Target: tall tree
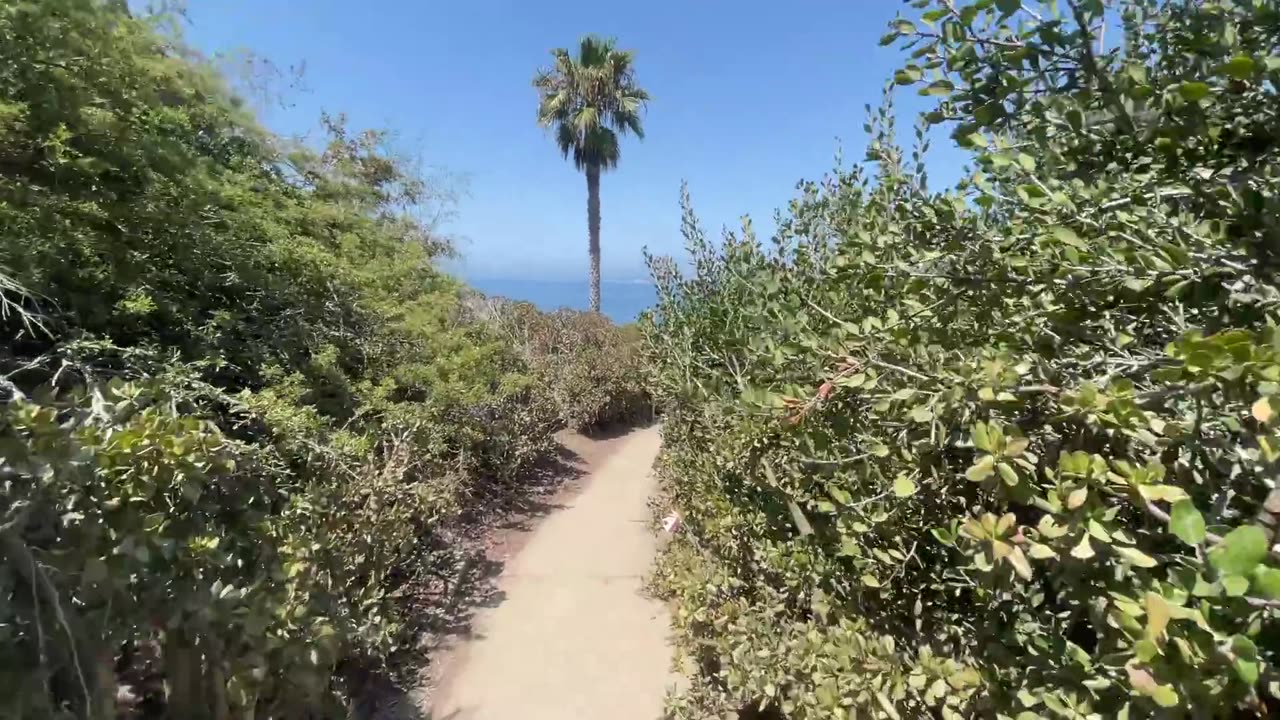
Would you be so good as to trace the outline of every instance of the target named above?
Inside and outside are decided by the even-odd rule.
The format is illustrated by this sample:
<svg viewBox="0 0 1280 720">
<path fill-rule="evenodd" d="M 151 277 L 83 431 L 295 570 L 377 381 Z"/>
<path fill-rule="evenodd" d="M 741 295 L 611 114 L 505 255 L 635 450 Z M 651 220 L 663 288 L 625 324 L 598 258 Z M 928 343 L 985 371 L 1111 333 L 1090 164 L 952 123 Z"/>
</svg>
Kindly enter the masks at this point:
<svg viewBox="0 0 1280 720">
<path fill-rule="evenodd" d="M 571 157 L 577 169 L 583 171 L 587 178 L 590 275 L 590 308 L 597 313 L 600 309 L 600 202 L 599 193 L 601 172 L 615 168 L 620 160 L 620 136 L 629 132 L 643 140 L 641 114 L 650 97 L 635 81 L 632 52 L 617 49 L 614 40 L 588 35 L 581 40 L 576 59 L 565 48 L 552 50 L 554 61 L 551 67 L 539 70 L 532 83 L 540 96 L 538 124 L 553 130 L 557 143 L 565 158 Z"/>
</svg>

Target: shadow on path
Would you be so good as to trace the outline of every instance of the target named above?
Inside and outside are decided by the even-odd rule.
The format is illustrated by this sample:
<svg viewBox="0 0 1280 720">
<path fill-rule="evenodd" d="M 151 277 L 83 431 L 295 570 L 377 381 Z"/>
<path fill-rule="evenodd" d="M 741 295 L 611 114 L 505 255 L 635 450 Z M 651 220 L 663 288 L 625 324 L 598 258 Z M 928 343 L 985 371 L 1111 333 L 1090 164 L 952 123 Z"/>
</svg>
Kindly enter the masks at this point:
<svg viewBox="0 0 1280 720">
<path fill-rule="evenodd" d="M 476 612 L 500 605 L 507 598 L 496 582 L 509 560 L 518 553 L 543 517 L 563 508 L 581 488 L 584 477 L 634 428 L 621 426 L 587 434 L 562 433 L 554 452 L 525 475 L 512 481 L 482 484 L 475 489 L 460 520 L 441 530 L 431 547 L 424 550 L 421 567 L 442 568 L 399 589 L 406 616 L 412 618 L 416 643 L 393 656 L 386 668 L 349 667 L 342 670 L 347 686 L 355 689 L 351 720 L 450 720 L 459 714 L 433 715 L 426 710 L 433 687 L 439 680 L 435 659 L 467 640 L 481 638 L 472 627 Z"/>
<path fill-rule="evenodd" d="M 513 554 L 497 584 L 507 594 L 500 604 L 474 618 L 477 635 L 439 658 L 443 671 L 429 705 L 438 715 L 462 710 L 458 720 L 562 720 L 567 717 L 619 720 L 656 720 L 662 715 L 664 696 L 679 679 L 672 677 L 667 607 L 644 592 L 644 579 L 651 567 L 659 543 L 649 524 L 649 502 L 657 483 L 651 467 L 660 448 L 660 428 L 656 426 L 629 432 L 613 440 L 566 439 L 566 445 L 587 460 L 590 476 L 564 508 L 539 523 L 517 556 Z"/>
</svg>

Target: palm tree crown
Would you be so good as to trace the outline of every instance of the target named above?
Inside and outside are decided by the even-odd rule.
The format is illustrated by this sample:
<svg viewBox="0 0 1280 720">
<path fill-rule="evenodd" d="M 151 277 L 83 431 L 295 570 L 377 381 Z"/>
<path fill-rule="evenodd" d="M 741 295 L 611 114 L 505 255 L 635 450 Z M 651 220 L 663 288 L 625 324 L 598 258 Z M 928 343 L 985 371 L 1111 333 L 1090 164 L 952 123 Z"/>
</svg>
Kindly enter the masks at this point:
<svg viewBox="0 0 1280 720">
<path fill-rule="evenodd" d="M 640 116 L 649 98 L 649 94 L 636 85 L 633 68 L 633 53 L 616 49 L 614 40 L 588 35 L 582 39 L 576 60 L 564 47 L 553 50 L 553 65 L 538 72 L 533 82 L 540 95 L 538 114 L 539 125 L 553 129 L 560 151 L 581 171 L 593 166 L 603 171 L 616 167 L 620 156 L 619 135 L 630 132 L 643 140 L 644 134 Z"/>
</svg>

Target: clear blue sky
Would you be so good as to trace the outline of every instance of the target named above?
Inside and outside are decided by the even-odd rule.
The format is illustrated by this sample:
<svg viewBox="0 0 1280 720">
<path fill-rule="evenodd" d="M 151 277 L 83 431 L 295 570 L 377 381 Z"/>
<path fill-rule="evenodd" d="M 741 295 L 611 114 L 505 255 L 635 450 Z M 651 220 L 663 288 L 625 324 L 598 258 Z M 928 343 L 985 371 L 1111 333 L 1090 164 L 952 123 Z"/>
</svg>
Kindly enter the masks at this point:
<svg viewBox="0 0 1280 720">
<path fill-rule="evenodd" d="M 474 277 L 581 278 L 586 271 L 586 184 L 535 122 L 536 95 L 529 82 L 553 46 L 573 47 L 583 33 L 608 34 L 636 53 L 637 76 L 654 97 L 645 120 L 647 140 L 624 143 L 621 166 L 602 182 L 603 266 L 606 281 L 643 278 L 642 246 L 664 254 L 680 254 L 678 194 L 682 179 L 689 182 L 697 210 L 711 233 L 749 213 L 762 233 L 771 231 L 773 210 L 788 203 L 798 179 L 815 179 L 832 167 L 839 137 L 848 161 L 862 157 L 864 104 L 878 104 L 882 87 L 902 58 L 898 50 L 877 45 L 890 18 L 910 10 L 898 0 L 653 0 L 649 2 L 488 0 L 429 2 L 421 0 L 190 0 L 187 39 L 205 53 L 250 50 L 283 66 L 305 63 L 304 89 L 287 93 L 288 107 L 265 108 L 262 119 L 275 131 L 299 135 L 314 129 L 321 110 L 347 113 L 354 128 L 379 127 L 397 130 L 402 147 L 465 181 L 465 193 L 445 231 L 460 238 L 465 258 L 459 272 Z M 937 137 L 929 161 L 934 187 L 957 178 L 963 158 L 945 137 Z M 925 101 L 909 90 L 898 92 L 899 128 L 906 132 Z"/>
</svg>

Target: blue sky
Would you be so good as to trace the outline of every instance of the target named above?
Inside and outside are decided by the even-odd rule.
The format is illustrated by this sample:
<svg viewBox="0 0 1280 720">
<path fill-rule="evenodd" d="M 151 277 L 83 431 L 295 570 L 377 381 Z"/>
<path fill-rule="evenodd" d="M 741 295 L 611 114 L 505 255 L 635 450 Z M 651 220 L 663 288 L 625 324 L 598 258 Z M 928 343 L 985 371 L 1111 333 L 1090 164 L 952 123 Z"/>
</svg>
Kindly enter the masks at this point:
<svg viewBox="0 0 1280 720">
<path fill-rule="evenodd" d="M 636 53 L 638 81 L 654 96 L 645 121 L 648 138 L 624 143 L 621 166 L 602 181 L 603 269 L 606 281 L 643 278 L 642 246 L 664 254 L 680 254 L 678 193 L 681 180 L 688 180 L 702 222 L 713 232 L 749 213 L 762 233 L 771 231 L 774 208 L 784 207 L 799 180 L 816 178 L 832 167 L 839 137 L 849 160 L 862 156 L 864 104 L 878 104 L 882 86 L 902 58 L 898 50 L 877 45 L 890 19 L 907 8 L 898 0 L 654 0 L 643 2 L 475 0 L 441 3 L 407 0 L 191 0 L 186 39 L 207 54 L 249 50 L 282 66 L 306 63 L 302 89 L 285 91 L 286 104 L 262 107 L 262 119 L 277 132 L 302 135 L 314 130 L 321 111 L 348 113 L 353 128 L 378 127 L 396 130 L 400 147 L 454 180 L 464 192 L 445 231 L 459 239 L 464 258 L 458 270 L 465 276 L 576 279 L 586 276 L 586 182 L 558 153 L 551 139 L 535 123 L 536 95 L 529 82 L 553 46 L 573 47 L 583 33 L 608 34 Z M 938 136 L 929 163 L 934 185 L 957 178 L 964 157 Z M 899 124 L 905 131 L 925 102 L 910 90 L 898 92 Z"/>
</svg>

